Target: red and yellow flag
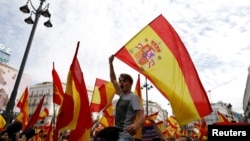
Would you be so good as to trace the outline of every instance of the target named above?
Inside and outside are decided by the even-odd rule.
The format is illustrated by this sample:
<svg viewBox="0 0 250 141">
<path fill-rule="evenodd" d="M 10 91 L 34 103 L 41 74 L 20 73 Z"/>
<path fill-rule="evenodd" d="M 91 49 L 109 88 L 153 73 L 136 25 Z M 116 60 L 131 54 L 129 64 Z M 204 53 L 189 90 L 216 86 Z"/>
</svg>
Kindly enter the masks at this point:
<svg viewBox="0 0 250 141">
<path fill-rule="evenodd" d="M 4 118 L 0 113 L 0 131 L 6 130 L 5 129 L 6 122 Z"/>
<path fill-rule="evenodd" d="M 180 126 L 178 122 L 179 121 L 177 121 L 175 116 L 171 116 L 167 118 L 168 127 L 169 126 L 170 126 L 175 129 L 178 130 L 176 129 L 180 127 Z"/>
<path fill-rule="evenodd" d="M 162 121 L 158 121 L 156 124 L 159 129 L 161 132 L 165 132 L 166 130 L 166 126 L 165 126 L 163 121 L 161 120 Z"/>
<path fill-rule="evenodd" d="M 109 103 L 103 111 L 102 117 L 99 118 L 99 123 L 104 127 L 114 126 L 114 115 L 113 115 L 115 108 L 112 104 L 111 102 L 110 105 Z"/>
<path fill-rule="evenodd" d="M 29 119 L 29 113 L 28 100 L 29 102 L 28 97 L 28 88 L 27 86 L 19 101 L 17 104 L 17 106 L 20 110 L 20 112 L 16 118 L 16 120 L 20 121 L 23 125 L 23 130 L 28 123 Z"/>
<path fill-rule="evenodd" d="M 24 131 L 28 129 L 29 128 L 33 127 L 36 123 L 37 121 L 42 108 L 45 96 L 44 94 L 40 101 L 37 107 L 36 107 L 35 111 L 32 116 L 28 122 L 29 123 L 25 126 Z"/>
<path fill-rule="evenodd" d="M 145 115 L 145 118 L 144 125 L 151 124 L 151 122 L 147 119 L 150 119 L 154 121 L 156 121 L 157 117 L 159 112 L 157 112 L 159 111 L 155 112 L 149 115 Z"/>
<path fill-rule="evenodd" d="M 77 54 L 80 42 L 78 42 L 76 50 L 68 75 L 67 81 L 66 90 L 59 114 L 57 118 L 56 129 L 56 131 L 63 130 L 71 130 L 69 141 L 89 141 L 90 139 L 90 128 L 91 128 L 93 124 L 92 117 L 89 107 L 88 95 L 87 90 L 84 79 L 83 80 L 83 75 L 79 62 L 77 58 Z"/>
<path fill-rule="evenodd" d="M 183 125 L 207 115 L 209 115 L 212 111 L 212 109 L 206 93 L 200 80 L 198 74 L 189 54 L 183 43 L 178 35 L 174 29 L 166 19 L 161 15 L 160 15 L 145 27 L 116 53 L 115 56 L 122 61 L 137 71 L 144 75 L 148 78 L 170 103 L 174 114 L 179 123 Z"/>
<path fill-rule="evenodd" d="M 138 77 L 135 88 L 135 92 L 134 92 L 137 96 L 138 94 L 139 100 L 140 98 L 141 105 L 143 108 L 143 102 L 141 90 L 140 78 L 140 74 L 138 74 Z M 143 138 L 142 137 L 142 127 L 139 127 L 136 131 L 136 135 L 135 133 L 134 138 L 139 139 Z M 139 115 L 136 115 L 136 119 L 137 121 L 139 117 L 137 116 Z"/>
<path fill-rule="evenodd" d="M 113 87 L 112 83 L 102 79 L 96 78 L 95 86 L 93 91 L 92 98 L 90 106 L 90 111 L 93 112 L 99 112 L 104 109 L 106 105 L 111 102 L 113 98 L 115 93 L 116 93 L 114 86 Z"/>
<path fill-rule="evenodd" d="M 53 64 L 52 74 L 53 80 L 53 102 L 58 105 L 62 105 L 61 104 L 63 100 L 63 97 L 64 93 L 61 81 L 59 76 L 57 72 L 54 67 L 54 61 Z"/>
<path fill-rule="evenodd" d="M 180 125 L 177 120 L 175 116 L 171 115 L 173 116 L 168 117 L 166 120 L 168 125 L 167 128 L 169 134 L 173 137 L 178 138 L 181 134 L 181 130 Z"/>
<path fill-rule="evenodd" d="M 38 119 L 39 120 L 44 120 L 47 116 L 48 118 L 49 112 L 50 111 L 46 108 L 45 108 L 41 111 L 43 112 L 40 112 Z"/>
<path fill-rule="evenodd" d="M 51 120 L 49 128 L 47 132 L 46 139 L 45 141 L 53 141 L 53 128 L 52 124 L 53 126 L 53 121 Z"/>
<path fill-rule="evenodd" d="M 135 92 L 134 92 L 137 96 L 138 94 L 139 99 L 140 97 L 141 104 L 143 107 L 143 102 L 141 89 L 141 85 L 140 82 L 141 84 L 140 79 L 140 74 L 138 74 L 138 77 L 137 82 L 135 88 Z"/>
<path fill-rule="evenodd" d="M 219 122 L 225 122 L 229 123 L 230 122 L 227 118 L 227 117 L 224 116 L 221 112 L 217 111 L 218 116 L 219 118 Z"/>
<path fill-rule="evenodd" d="M 199 140 L 201 140 L 205 137 L 207 137 L 208 133 L 208 128 L 206 122 L 204 118 L 201 118 L 200 121 L 199 135 L 198 136 Z"/>
</svg>

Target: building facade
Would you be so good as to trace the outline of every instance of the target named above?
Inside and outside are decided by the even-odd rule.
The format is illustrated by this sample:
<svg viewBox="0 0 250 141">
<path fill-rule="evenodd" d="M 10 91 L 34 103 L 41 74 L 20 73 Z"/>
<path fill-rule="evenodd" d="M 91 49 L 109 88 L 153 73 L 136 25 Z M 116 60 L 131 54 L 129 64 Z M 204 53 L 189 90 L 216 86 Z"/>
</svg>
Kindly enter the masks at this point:
<svg viewBox="0 0 250 141">
<path fill-rule="evenodd" d="M 249 68 L 249 73 L 247 77 L 246 87 L 245 90 L 243 98 L 243 108 L 245 119 L 246 122 L 250 122 L 250 65 Z"/>
<path fill-rule="evenodd" d="M 0 110 L 3 111 L 6 109 L 6 106 L 9 99 L 11 95 L 13 88 L 15 84 L 16 79 L 18 71 L 15 69 L 5 64 L 1 63 L 0 64 Z M 19 100 L 19 99 L 27 86 L 28 88 L 31 80 L 31 79 L 29 75 L 25 74 L 23 74 L 21 80 L 20 84 L 19 85 L 16 97 L 15 106 Z M 18 108 L 14 107 L 14 112 L 18 112 L 19 110 Z"/>
<path fill-rule="evenodd" d="M 206 122 L 209 126 L 210 125 L 216 122 L 220 122 L 218 115 L 218 111 L 224 115 L 229 121 L 234 122 L 243 122 L 243 115 L 234 111 L 233 110 L 233 105 L 232 105 L 229 103 L 225 103 L 221 101 L 220 101 L 216 103 L 212 103 L 211 106 L 213 110 L 213 112 L 209 115 L 205 117 Z"/>
<path fill-rule="evenodd" d="M 42 109 L 40 110 L 47 108 L 49 112 L 49 116 L 46 118 L 44 122 L 46 122 L 50 121 L 52 117 L 58 113 L 58 105 L 53 103 L 53 83 L 51 82 L 44 82 L 33 85 L 29 89 L 29 112 L 30 116 L 35 112 L 36 108 L 40 101 L 44 94 L 45 96 L 45 97 Z M 89 100 L 91 100 L 92 90 L 89 88 L 87 88 L 87 89 Z M 63 88 L 65 91 L 66 87 L 66 84 L 64 83 L 62 83 Z"/>
</svg>

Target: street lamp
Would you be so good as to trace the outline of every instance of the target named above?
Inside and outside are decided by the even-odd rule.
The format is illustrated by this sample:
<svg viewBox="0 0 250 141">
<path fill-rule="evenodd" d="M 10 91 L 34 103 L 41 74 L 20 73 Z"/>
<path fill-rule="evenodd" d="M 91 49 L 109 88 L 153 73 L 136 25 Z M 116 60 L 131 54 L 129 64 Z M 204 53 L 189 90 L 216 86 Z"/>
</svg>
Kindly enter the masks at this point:
<svg viewBox="0 0 250 141">
<path fill-rule="evenodd" d="M 146 93 L 146 114 L 148 117 L 149 112 L 148 111 L 148 89 L 149 91 L 152 87 L 153 89 L 153 86 L 147 82 L 147 78 L 146 77 L 145 82 L 141 88 L 142 89 L 144 89 L 145 87 Z"/>
<path fill-rule="evenodd" d="M 43 24 L 47 27 L 52 27 L 50 20 L 51 15 L 48 10 L 49 6 L 49 4 L 47 4 L 44 8 L 42 7 L 45 0 L 40 0 L 40 4 L 38 8 L 36 9 L 33 5 L 31 1 L 32 0 L 28 0 L 25 6 L 20 7 L 20 10 L 24 13 L 31 13 L 29 17 L 24 20 L 27 24 L 33 24 L 29 39 L 27 43 L 26 49 L 22 60 L 20 68 L 18 72 L 16 80 L 9 100 L 6 107 L 5 113 L 4 115 L 7 123 L 11 123 L 13 118 L 13 111 L 15 104 L 15 100 L 17 95 L 18 89 L 21 79 L 26 62 L 29 52 L 34 35 L 39 19 L 41 15 L 50 19 Z M 35 21 L 33 21 L 32 16 L 32 14 L 35 14 Z M 31 11 L 28 6 L 30 4 L 33 10 Z"/>
</svg>

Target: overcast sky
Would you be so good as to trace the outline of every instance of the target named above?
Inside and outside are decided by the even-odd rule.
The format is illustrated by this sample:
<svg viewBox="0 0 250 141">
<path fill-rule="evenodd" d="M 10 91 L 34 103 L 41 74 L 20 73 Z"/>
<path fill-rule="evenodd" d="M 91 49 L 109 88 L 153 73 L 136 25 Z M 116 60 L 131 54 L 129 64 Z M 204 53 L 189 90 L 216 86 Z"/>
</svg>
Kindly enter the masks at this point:
<svg viewBox="0 0 250 141">
<path fill-rule="evenodd" d="M 47 81 L 52 81 L 51 69 L 54 61 L 55 67 L 62 81 L 66 82 L 68 72 L 76 47 L 78 41 L 80 41 L 80 47 L 78 53 L 78 58 L 80 62 L 86 84 L 90 87 L 94 87 L 95 79 L 98 78 L 109 80 L 108 57 L 117 51 L 133 37 L 139 31 L 156 17 L 161 14 L 172 24 L 184 43 L 191 57 L 200 77 L 202 83 L 206 91 L 211 91 L 207 93 L 211 103 L 221 101 L 233 104 L 233 110 L 242 113 L 242 103 L 248 72 L 248 67 L 250 63 L 250 1 L 244 0 L 159 0 L 78 0 L 71 1 L 58 0 L 47 0 L 43 5 L 44 8 L 48 3 L 51 16 L 52 28 L 47 28 L 42 24 L 49 19 L 41 16 L 38 23 L 29 54 L 24 71 L 24 73 L 29 75 L 32 80 L 31 85 Z M 25 23 L 24 21 L 29 15 L 21 12 L 18 8 L 26 4 L 27 0 L 14 0 L 12 1 L 0 0 L 0 44 L 12 50 L 11 57 L 8 64 L 14 68 L 19 69 L 21 62 L 30 34 L 32 26 Z M 136 81 L 138 73 L 119 60 L 115 59 L 115 69 L 117 74 L 124 72 L 131 73 Z M 149 91 L 149 100 L 156 101 L 164 108 L 170 109 L 167 100 L 163 100 L 161 95 L 155 88 Z M 40 0 L 33 0 L 32 3 L 35 8 L 38 8 Z M 145 78 L 141 75 L 141 82 L 144 83 Z M 143 97 L 145 97 L 145 90 L 143 90 Z"/>
</svg>

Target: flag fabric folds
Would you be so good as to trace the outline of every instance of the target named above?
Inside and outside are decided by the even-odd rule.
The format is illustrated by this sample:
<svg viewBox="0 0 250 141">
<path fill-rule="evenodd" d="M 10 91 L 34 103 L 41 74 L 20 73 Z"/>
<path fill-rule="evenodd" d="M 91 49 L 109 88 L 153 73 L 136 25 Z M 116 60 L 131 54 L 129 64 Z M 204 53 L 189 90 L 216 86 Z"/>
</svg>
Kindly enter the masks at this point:
<svg viewBox="0 0 250 141">
<path fill-rule="evenodd" d="M 201 118 L 199 121 L 199 126 L 197 126 L 199 130 L 199 132 L 198 136 L 199 140 L 201 140 L 205 137 L 207 137 L 208 133 L 208 129 L 206 121 L 204 118 Z"/>
<path fill-rule="evenodd" d="M 110 104 L 108 104 L 106 108 L 103 110 L 102 115 L 99 119 L 99 123 L 104 127 L 114 126 L 114 115 L 113 115 L 115 108 L 112 104 L 111 102 Z"/>
<path fill-rule="evenodd" d="M 226 117 L 219 111 L 217 111 L 218 116 L 219 118 L 219 122 L 225 122 L 229 123 L 230 122 L 227 117 Z"/>
<path fill-rule="evenodd" d="M 29 113 L 28 100 L 29 102 L 28 97 L 28 87 L 26 87 L 20 99 L 17 104 L 17 106 L 20 110 L 20 112 L 16 118 L 16 120 L 20 121 L 22 123 L 23 127 L 23 130 L 28 123 L 29 119 Z"/>
<path fill-rule="evenodd" d="M 54 62 L 53 64 L 52 74 L 53 80 L 53 103 L 58 104 L 56 105 L 61 105 L 63 98 L 64 93 L 61 81 L 59 76 L 57 72 L 54 67 Z"/>
<path fill-rule="evenodd" d="M 200 80 L 198 74 L 189 54 L 183 43 L 178 35 L 174 29 L 170 24 L 163 16 L 164 15 L 160 15 L 145 27 L 138 33 L 127 43 L 119 50 L 115 53 L 115 57 L 116 57 L 137 71 L 146 76 L 150 80 L 166 99 L 170 102 L 172 109 L 173 113 L 180 124 L 183 125 L 207 115 L 209 115 L 212 111 L 212 109 L 206 93 Z"/>
<path fill-rule="evenodd" d="M 3 116 L 0 114 L 0 131 L 4 130 L 5 128 L 6 122 Z"/>
<path fill-rule="evenodd" d="M 114 85 L 113 87 L 112 83 L 102 79 L 98 78 L 96 78 L 95 85 L 92 96 L 92 98 L 90 106 L 90 111 L 93 112 L 99 112 L 105 108 L 112 100 L 116 91 L 115 90 Z"/>
<path fill-rule="evenodd" d="M 38 119 L 39 120 L 44 120 L 47 116 L 48 118 L 49 112 L 50 111 L 46 108 L 45 108 L 41 111 L 43 112 L 40 112 Z"/>
<path fill-rule="evenodd" d="M 141 89 L 141 85 L 140 82 L 141 84 L 140 78 L 140 74 L 138 74 L 138 76 L 136 84 L 134 93 L 137 95 L 138 95 L 139 98 L 142 106 L 143 106 L 143 102 Z"/>
<path fill-rule="evenodd" d="M 88 95 L 86 86 L 84 81 L 83 76 L 79 62 L 77 58 L 77 54 L 80 42 L 78 42 L 76 50 L 68 75 L 65 94 L 64 95 L 63 103 L 62 103 L 60 111 L 57 118 L 56 129 L 56 131 L 63 130 L 71 130 L 70 134 L 69 141 L 79 141 L 83 140 L 88 141 L 90 140 L 90 127 L 91 129 L 93 123 L 90 110 L 89 107 Z"/>
<path fill-rule="evenodd" d="M 45 96 L 44 94 L 40 101 L 38 105 L 35 110 L 35 111 L 32 116 L 29 120 L 27 125 L 25 126 L 24 131 L 25 131 L 30 128 L 34 126 L 35 125 L 37 121 L 42 108 Z"/>
<path fill-rule="evenodd" d="M 181 130 L 180 125 L 176 119 L 176 117 L 172 115 L 173 116 L 171 116 L 166 119 L 167 121 L 167 125 L 168 123 L 167 130 L 166 128 L 168 136 L 178 138 L 181 134 Z"/>
<path fill-rule="evenodd" d="M 53 120 L 51 120 L 49 128 L 47 132 L 46 139 L 45 141 L 53 141 L 53 125 L 52 127 L 53 123 Z"/>
<path fill-rule="evenodd" d="M 136 84 L 134 93 L 137 95 L 138 95 L 139 98 L 142 106 L 143 108 L 143 101 L 141 91 L 140 78 L 140 74 L 138 74 L 138 76 Z M 134 138 L 139 139 L 143 138 L 142 137 L 142 127 L 139 127 L 136 131 L 136 135 L 135 133 Z M 137 121 L 139 117 L 137 116 L 139 115 L 136 115 L 136 119 Z"/>
</svg>

